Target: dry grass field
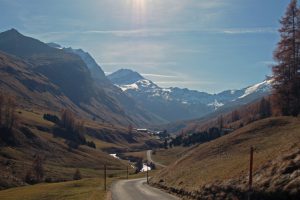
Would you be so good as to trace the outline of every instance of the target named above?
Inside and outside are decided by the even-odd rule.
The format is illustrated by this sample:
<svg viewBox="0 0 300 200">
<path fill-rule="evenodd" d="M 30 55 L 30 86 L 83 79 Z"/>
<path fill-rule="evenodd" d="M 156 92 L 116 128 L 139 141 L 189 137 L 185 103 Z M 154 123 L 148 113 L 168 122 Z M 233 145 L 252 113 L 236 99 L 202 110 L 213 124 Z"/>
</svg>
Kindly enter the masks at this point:
<svg viewBox="0 0 300 200">
<path fill-rule="evenodd" d="M 187 191 L 193 191 L 202 187 L 203 185 L 217 181 L 227 180 L 231 178 L 243 176 L 248 174 L 249 162 L 249 150 L 252 145 L 255 149 L 254 160 L 254 170 L 256 170 L 265 163 L 289 151 L 294 148 L 299 148 L 300 140 L 300 118 L 280 117 L 282 118 L 270 118 L 253 123 L 230 134 L 210 142 L 201 144 L 185 153 L 183 157 L 160 172 L 151 181 L 175 188 L 183 188 Z"/>
<path fill-rule="evenodd" d="M 171 148 L 167 149 L 158 149 L 152 152 L 152 158 L 154 161 L 167 166 L 171 164 L 185 155 L 185 153 L 192 149 L 194 147 L 190 147 L 192 148 L 178 146 L 178 147 Z"/>
</svg>

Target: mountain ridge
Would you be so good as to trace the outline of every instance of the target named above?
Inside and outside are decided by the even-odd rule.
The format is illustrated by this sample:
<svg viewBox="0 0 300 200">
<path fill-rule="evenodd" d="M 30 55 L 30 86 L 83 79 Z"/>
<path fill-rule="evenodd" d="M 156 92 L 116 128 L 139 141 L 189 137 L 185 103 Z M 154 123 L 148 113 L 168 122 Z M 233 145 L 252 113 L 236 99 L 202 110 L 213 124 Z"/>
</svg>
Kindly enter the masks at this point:
<svg viewBox="0 0 300 200">
<path fill-rule="evenodd" d="M 272 80 L 266 80 L 260 83 L 242 89 L 234 90 L 228 90 L 215 94 L 211 94 L 194 90 L 190 90 L 186 88 L 182 89 L 177 87 L 163 88 L 134 71 L 126 69 L 121 69 L 107 76 L 113 83 L 146 107 L 151 108 L 156 115 L 163 116 L 167 121 L 186 120 L 201 117 L 217 110 L 222 107 L 237 105 L 242 105 L 258 99 L 269 94 L 271 90 L 271 84 Z M 177 114 L 173 112 L 170 116 L 163 114 L 169 112 L 171 108 L 180 110 Z M 177 118 L 173 118 L 174 114 L 178 116 L 180 112 L 184 116 Z M 171 107 L 168 111 L 168 106 Z M 172 104 L 174 105 L 167 105 L 165 104 Z"/>
<path fill-rule="evenodd" d="M 25 63 L 21 66 L 28 68 L 28 72 L 19 74 L 21 79 L 27 80 L 24 76 L 34 73 L 40 76 L 36 79 L 46 78 L 47 82 L 53 84 L 62 94 L 63 98 L 51 94 L 51 90 L 45 91 L 39 95 L 35 95 L 35 98 L 29 98 L 32 104 L 39 102 L 44 107 L 59 109 L 66 107 L 83 117 L 95 118 L 103 122 L 120 124 L 126 126 L 130 124 L 141 125 L 156 123 L 161 121 L 152 114 L 138 106 L 133 100 L 125 95 L 117 88 L 110 83 L 110 81 L 103 76 L 103 81 L 99 80 L 97 81 L 92 77 L 90 69 L 82 58 L 73 52 L 58 48 L 54 48 L 36 39 L 22 35 L 15 28 L 7 31 L 0 33 L 0 50 L 9 56 L 12 61 L 16 58 Z M 22 92 L 33 86 L 33 82 L 23 81 L 21 84 L 20 82 L 14 87 L 19 87 L 14 93 L 19 97 L 24 97 L 31 96 Z M 1 67 L 5 74 L 9 73 L 12 79 L 16 76 L 14 66 L 10 66 L 10 72 L 6 66 L 11 62 L 4 63 Z M 4 78 L 1 85 L 8 85 L 17 80 L 5 82 Z M 40 92 L 35 90 L 35 94 Z M 46 95 L 49 99 L 44 99 Z M 9 91 L 8 87 L 4 87 Z M 101 72 L 99 67 L 98 72 Z M 52 95 L 46 94 L 47 92 Z"/>
</svg>

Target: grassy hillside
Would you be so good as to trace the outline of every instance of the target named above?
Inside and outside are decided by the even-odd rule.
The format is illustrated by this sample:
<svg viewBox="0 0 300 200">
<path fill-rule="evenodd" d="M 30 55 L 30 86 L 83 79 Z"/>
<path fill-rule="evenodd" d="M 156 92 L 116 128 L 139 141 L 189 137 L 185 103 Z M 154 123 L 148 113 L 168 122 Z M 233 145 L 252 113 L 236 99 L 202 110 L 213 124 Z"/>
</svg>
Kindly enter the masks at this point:
<svg viewBox="0 0 300 200">
<path fill-rule="evenodd" d="M 233 183 L 246 186 L 249 162 L 249 150 L 250 146 L 255 146 L 254 163 L 254 170 L 257 176 L 257 184 L 254 180 L 254 185 L 258 191 L 263 188 L 258 180 L 264 178 L 259 176 L 263 171 L 262 166 L 267 164 L 270 160 L 279 159 L 280 156 L 295 151 L 300 148 L 300 118 L 294 118 L 282 117 L 280 118 L 271 118 L 255 122 L 230 134 L 210 142 L 199 145 L 190 151 L 183 157 L 168 167 L 164 169 L 157 175 L 151 181 L 161 187 L 175 191 L 187 195 L 197 197 L 196 193 L 201 193 L 210 184 L 227 184 L 233 187 L 236 186 Z M 273 188 L 275 190 L 281 187 L 282 189 L 293 180 L 287 178 L 284 182 Z M 300 164 L 298 160 L 298 168 L 293 169 L 290 173 L 300 169 Z M 290 157 L 294 159 L 296 155 L 300 159 L 297 153 Z M 267 184 L 272 185 L 272 179 Z M 266 190 L 271 189 L 266 186 Z M 286 167 L 290 167 L 287 163 Z"/>
<path fill-rule="evenodd" d="M 187 152 L 193 148 L 195 147 L 188 148 L 186 147 L 176 147 L 174 148 L 164 149 L 160 149 L 153 151 L 152 155 L 152 159 L 156 162 L 160 163 L 167 166 L 168 165 L 172 164 L 174 162 L 184 156 L 186 152 Z"/>
<path fill-rule="evenodd" d="M 96 145 L 96 149 L 83 145 L 76 149 L 70 149 L 66 143 L 65 139 L 58 137 L 54 137 L 52 133 L 53 123 L 43 119 L 43 114 L 48 112 L 44 110 L 32 110 L 18 109 L 16 112 L 17 124 L 14 131 L 14 135 L 17 141 L 16 145 L 7 145 L 0 140 L 0 170 L 0 189 L 24 185 L 27 185 L 24 181 L 27 172 L 32 168 L 34 157 L 41 154 L 45 159 L 44 163 L 45 175 L 44 179 L 48 179 L 53 182 L 71 180 L 76 169 L 80 169 L 82 176 L 85 178 L 99 177 L 103 172 L 103 164 L 108 165 L 110 169 L 126 169 L 127 163 L 114 158 L 102 150 L 109 150 L 115 153 L 119 151 L 125 151 L 129 149 L 140 149 L 147 148 L 146 141 L 152 141 L 150 137 L 146 135 L 136 133 L 128 134 L 126 128 L 99 123 L 85 120 L 86 134 L 85 136 L 88 141 L 94 141 Z"/>
</svg>

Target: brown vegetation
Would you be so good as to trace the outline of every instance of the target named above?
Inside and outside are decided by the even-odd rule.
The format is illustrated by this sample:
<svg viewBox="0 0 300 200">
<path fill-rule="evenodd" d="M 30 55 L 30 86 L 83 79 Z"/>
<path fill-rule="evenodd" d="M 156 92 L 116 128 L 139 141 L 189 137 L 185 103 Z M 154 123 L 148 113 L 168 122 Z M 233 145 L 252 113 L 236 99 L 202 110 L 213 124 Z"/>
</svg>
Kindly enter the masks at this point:
<svg viewBox="0 0 300 200">
<path fill-rule="evenodd" d="M 14 125 L 15 125 L 16 121 L 16 117 L 15 113 L 16 107 L 16 103 L 14 98 L 10 96 L 4 96 L 1 91 L 0 94 L 0 128 L 8 129 L 6 130 L 10 132 L 11 132 Z"/>
<path fill-rule="evenodd" d="M 29 169 L 25 177 L 25 182 L 30 183 L 28 184 L 33 184 L 42 182 L 44 178 L 45 174 L 44 169 L 44 164 L 45 158 L 43 156 L 36 154 L 32 166 L 33 167 Z"/>
<path fill-rule="evenodd" d="M 152 183 L 167 190 L 192 199 L 243 199 L 247 193 L 248 183 L 249 157 L 249 150 L 250 146 L 254 146 L 256 150 L 254 154 L 254 177 L 253 181 L 256 199 L 271 199 L 278 195 L 286 196 L 286 199 L 292 199 L 299 195 L 299 187 L 298 177 L 300 168 L 299 161 L 300 137 L 299 133 L 300 127 L 300 119 L 289 117 L 280 117 L 278 118 L 269 118 L 252 123 L 230 134 L 207 143 L 196 146 L 168 167 L 164 169 L 151 180 Z M 284 154 L 289 155 L 293 155 L 284 161 L 281 159 Z M 269 198 L 261 198 L 266 196 Z"/>
<path fill-rule="evenodd" d="M 300 10 L 297 4 L 297 0 L 292 0 L 287 9 L 285 16 L 280 21 L 282 26 L 280 30 L 281 39 L 274 53 L 274 58 L 278 63 L 273 68 L 274 82 L 273 82 L 275 106 L 279 109 L 282 115 L 293 116 L 297 116 L 300 112 L 300 53 L 299 55 L 300 47 Z"/>
</svg>

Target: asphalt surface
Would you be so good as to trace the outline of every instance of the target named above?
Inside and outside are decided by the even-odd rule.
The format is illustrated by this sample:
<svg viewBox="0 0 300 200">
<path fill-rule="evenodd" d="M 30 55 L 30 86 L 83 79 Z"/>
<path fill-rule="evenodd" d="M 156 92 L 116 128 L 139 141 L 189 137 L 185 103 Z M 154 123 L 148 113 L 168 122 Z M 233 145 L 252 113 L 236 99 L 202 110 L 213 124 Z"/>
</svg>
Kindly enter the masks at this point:
<svg viewBox="0 0 300 200">
<path fill-rule="evenodd" d="M 179 198 L 152 187 L 147 184 L 145 178 L 142 179 L 124 180 L 114 183 L 111 189 L 112 195 L 112 200 L 179 200 Z"/>
<path fill-rule="evenodd" d="M 159 166 L 163 168 L 166 167 L 166 166 L 160 163 L 153 161 L 151 156 L 152 154 L 152 150 L 148 150 L 147 153 L 147 159 L 148 161 L 153 163 L 157 166 Z"/>
</svg>

